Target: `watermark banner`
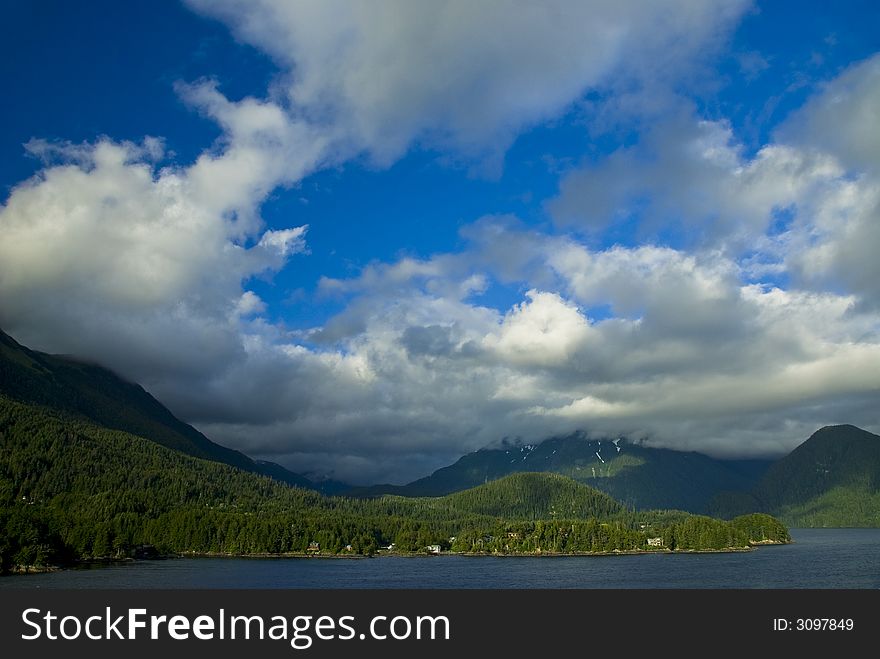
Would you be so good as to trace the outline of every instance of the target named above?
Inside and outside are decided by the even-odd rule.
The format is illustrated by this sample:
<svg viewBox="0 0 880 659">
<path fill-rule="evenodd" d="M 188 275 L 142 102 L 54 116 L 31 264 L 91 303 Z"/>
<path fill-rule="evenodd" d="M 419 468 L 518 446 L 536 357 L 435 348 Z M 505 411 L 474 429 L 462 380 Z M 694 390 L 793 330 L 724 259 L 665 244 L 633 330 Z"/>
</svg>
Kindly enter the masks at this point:
<svg viewBox="0 0 880 659">
<path fill-rule="evenodd" d="M 211 656 L 328 657 L 367 652 L 369 656 L 400 657 L 448 657 L 452 651 L 468 657 L 476 648 L 530 657 L 554 647 L 614 647 L 631 652 L 660 647 L 697 647 L 708 639 L 730 651 L 827 647 L 843 651 L 880 638 L 875 614 L 880 608 L 880 591 L 802 590 L 228 590 L 9 590 L 0 591 L 0 645 L 17 657 L 63 656 L 71 652 L 92 657 L 189 657 L 207 651 Z"/>
</svg>

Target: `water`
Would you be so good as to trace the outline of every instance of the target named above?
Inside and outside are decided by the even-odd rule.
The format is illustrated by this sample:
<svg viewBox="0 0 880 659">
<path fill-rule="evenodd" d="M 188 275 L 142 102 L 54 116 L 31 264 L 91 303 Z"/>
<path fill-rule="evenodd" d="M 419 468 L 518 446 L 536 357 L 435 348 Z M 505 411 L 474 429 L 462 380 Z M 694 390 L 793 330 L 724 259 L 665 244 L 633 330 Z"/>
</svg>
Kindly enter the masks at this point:
<svg viewBox="0 0 880 659">
<path fill-rule="evenodd" d="M 154 561 L 0 579 L 0 588 L 346 588 L 789 588 L 880 589 L 880 529 L 792 529 L 793 545 L 761 547 L 752 552 L 721 554 L 665 554 L 595 557 L 383 557 L 359 560 L 286 559 L 183 559 Z"/>
</svg>

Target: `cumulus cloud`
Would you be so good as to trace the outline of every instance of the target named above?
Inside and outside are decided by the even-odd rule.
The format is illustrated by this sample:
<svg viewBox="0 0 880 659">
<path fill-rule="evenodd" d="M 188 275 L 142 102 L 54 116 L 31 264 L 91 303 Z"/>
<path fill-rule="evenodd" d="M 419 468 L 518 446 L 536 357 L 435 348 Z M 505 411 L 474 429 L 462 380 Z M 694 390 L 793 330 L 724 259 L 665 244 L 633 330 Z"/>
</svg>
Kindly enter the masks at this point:
<svg viewBox="0 0 880 659">
<path fill-rule="evenodd" d="M 880 108 L 880 54 L 852 66 L 826 85 L 779 130 L 779 139 L 786 139 L 803 150 L 819 150 L 832 154 L 846 175 L 810 206 L 797 232 L 788 238 L 792 247 L 788 259 L 791 269 L 812 285 L 850 290 L 860 295 L 863 307 L 880 310 L 880 260 L 876 255 L 876 246 L 880 244 Z"/>
<path fill-rule="evenodd" d="M 859 295 L 861 305 L 876 309 L 880 303 L 880 272 L 873 246 L 880 244 L 880 148 L 875 148 L 878 138 L 877 97 L 880 92 L 880 55 L 853 66 L 820 88 L 816 95 L 777 131 L 776 140 L 748 156 L 727 122 L 702 120 L 680 107 L 644 134 L 637 145 L 618 150 L 607 159 L 570 172 L 561 180 L 559 195 L 547 205 L 559 226 L 597 233 L 624 222 L 638 223 L 645 239 L 676 226 L 680 240 L 692 248 L 718 250 L 734 258 L 748 259 L 754 276 L 785 273 L 796 278 L 798 284 L 823 290 L 848 290 Z"/>
<path fill-rule="evenodd" d="M 574 2 L 563 0 L 535 4 L 506 1 L 415 3 L 404 0 L 369 1 L 189 0 L 191 7 L 225 21 L 241 39 L 269 53 L 288 75 L 282 86 L 293 107 L 312 120 L 344 131 L 354 148 L 367 150 L 378 162 L 386 163 L 398 157 L 415 140 L 434 146 L 451 147 L 468 155 L 502 150 L 521 129 L 560 114 L 589 88 L 606 87 L 632 81 L 644 85 L 693 68 L 694 53 L 716 47 L 750 3 L 738 0 L 718 6 L 696 0 Z"/>
<path fill-rule="evenodd" d="M 699 120 L 686 112 L 668 118 L 652 127 L 637 146 L 620 149 L 604 161 L 570 173 L 561 180 L 559 196 L 548 205 L 560 226 L 602 230 L 615 223 L 639 220 L 647 237 L 671 225 L 687 231 L 688 239 L 697 246 L 716 245 L 738 249 L 752 246 L 756 236 L 763 235 L 774 221 L 774 213 L 809 200 L 809 196 L 821 193 L 821 187 L 841 178 L 845 171 L 831 155 L 820 152 L 800 150 L 786 145 L 772 144 L 764 147 L 753 157 L 745 158 L 728 122 Z"/>
<path fill-rule="evenodd" d="M 226 381 L 192 403 L 191 414 L 214 434 L 256 453 L 320 472 L 333 463 L 335 475 L 361 482 L 414 478 L 464 453 L 508 437 L 531 441 L 575 429 L 648 438 L 653 445 L 702 450 L 724 456 L 767 455 L 790 449 L 822 423 L 853 422 L 876 429 L 874 413 L 878 384 L 873 374 L 880 361 L 876 315 L 855 312 L 855 296 L 794 290 L 745 282 L 738 262 L 718 253 L 692 253 L 651 246 L 594 250 L 572 239 L 521 235 L 503 218 L 492 232 L 489 219 L 463 231 L 471 236 L 489 233 L 510 244 L 529 241 L 529 262 L 540 263 L 558 284 L 555 290 L 527 289 L 521 300 L 502 312 L 480 304 L 482 292 L 461 295 L 464 283 L 479 269 L 492 287 L 500 281 L 479 241 L 462 252 L 420 261 L 409 259 L 365 270 L 360 277 L 333 284 L 351 300 L 344 313 L 349 331 L 318 343 L 260 344 L 264 367 L 253 373 L 254 359 L 224 377 L 250 384 L 234 388 Z M 589 310 L 598 303 L 611 305 L 608 313 L 594 317 Z"/>
<path fill-rule="evenodd" d="M 574 305 L 568 303 L 557 294 L 532 290 L 526 293 L 527 300 L 515 306 L 505 317 L 497 331 L 489 334 L 483 340 L 484 347 L 498 356 L 499 360 L 514 366 L 535 366 L 539 367 L 558 366 L 568 363 L 579 349 L 583 348 L 590 334 L 589 322 Z"/>
<path fill-rule="evenodd" d="M 802 108 L 778 131 L 780 140 L 800 145 L 806 148 L 817 148 L 834 155 L 849 168 L 858 171 L 869 171 L 880 174 L 880 163 L 880 55 L 875 55 L 865 61 L 852 65 L 840 75 L 822 86 L 809 102 Z"/>
<path fill-rule="evenodd" d="M 539 234 L 511 217 L 487 217 L 461 230 L 468 245 L 463 251 L 369 266 L 351 280 L 322 280 L 323 294 L 341 296 L 345 309 L 314 332 L 297 338 L 259 318 L 266 304 L 243 284 L 253 273 L 281 268 L 290 254 L 303 249 L 304 227 L 251 233 L 248 242 L 240 242 L 239 217 L 194 203 L 186 169 L 156 169 L 143 147 L 105 142 L 77 148 L 77 161 L 47 166 L 38 177 L 14 190 L 0 216 L 8 242 L 2 257 L 3 323 L 26 342 L 43 336 L 52 349 L 93 357 L 147 383 L 178 412 L 215 438 L 259 457 L 279 460 L 294 468 L 361 482 L 413 479 L 465 452 L 508 437 L 535 440 L 576 429 L 646 437 L 655 444 L 732 455 L 764 454 L 792 447 L 819 424 L 847 421 L 875 428 L 876 366 L 880 366 L 876 314 L 858 312 L 856 295 L 780 288 L 755 282 L 737 259 L 718 250 L 687 251 L 650 245 L 595 249 L 570 237 Z M 518 302 L 501 311 L 480 302 L 496 285 L 526 290 Z M 241 207 L 253 207 L 252 197 L 244 194 Z"/>
<path fill-rule="evenodd" d="M 327 153 L 334 139 L 333 135 L 293 118 L 277 103 L 249 97 L 233 102 L 219 92 L 215 82 L 205 81 L 195 84 L 178 84 L 177 89 L 183 99 L 215 121 L 224 129 L 216 148 L 204 151 L 186 171 L 188 190 L 199 207 L 235 221 L 238 226 L 238 235 L 244 239 L 259 227 L 261 222 L 257 212 L 260 205 L 271 191 L 280 185 L 294 183 L 326 163 Z"/>
<path fill-rule="evenodd" d="M 469 275 L 466 266 L 488 262 L 477 244 L 452 258 L 392 264 L 341 284 L 353 297 L 346 314 L 358 314 L 358 329 L 329 345 L 290 348 L 285 355 L 298 377 L 285 379 L 297 389 L 280 394 L 269 386 L 239 404 L 244 408 L 272 405 L 256 414 L 268 424 L 255 434 L 252 427 L 218 423 L 209 426 L 214 433 L 315 470 L 327 465 L 327 445 L 346 457 L 336 474 L 367 482 L 396 474 L 398 481 L 417 476 L 463 453 L 507 437 L 534 440 L 576 429 L 647 437 L 654 445 L 703 450 L 719 455 L 766 455 L 792 448 L 820 424 L 849 421 L 873 428 L 880 354 L 876 316 L 854 313 L 854 296 L 797 291 L 743 282 L 737 262 L 715 253 L 696 255 L 661 247 L 613 248 L 595 251 L 571 239 L 531 240 L 533 257 L 559 278 L 559 291 L 527 290 L 522 300 L 503 313 L 480 305 L 480 297 L 440 296 L 429 290 L 451 291 Z M 593 318 L 587 310 L 598 301 L 611 304 L 612 314 Z M 382 443 L 382 465 L 370 461 L 376 446 Z M 298 447 L 298 454 L 281 453 L 290 445 Z M 419 275 L 400 280 L 400 270 Z"/>
<path fill-rule="evenodd" d="M 157 140 L 149 139 L 140 145 L 103 139 L 93 144 L 55 145 L 35 140 L 28 147 L 48 163 L 37 175 L 15 187 L 0 211 L 0 227 L 4 238 L 0 245 L 0 325 L 34 347 L 69 353 L 100 361 L 141 382 L 152 383 L 175 377 L 199 378 L 218 369 L 228 360 L 245 358 L 239 318 L 262 311 L 261 300 L 242 286 L 253 275 L 281 269 L 289 257 L 304 250 L 305 226 L 264 232 L 256 211 L 264 195 L 288 175 L 289 168 L 277 166 L 275 149 L 256 144 L 256 134 L 269 132 L 284 144 L 292 138 L 290 125 L 250 116 L 247 128 L 239 126 L 227 135 L 223 152 L 203 155 L 188 168 L 155 166 L 161 154 Z M 246 104 L 240 108 L 225 107 L 225 111 L 241 120 L 253 110 Z M 301 153 L 303 170 L 313 164 L 312 152 Z"/>
<path fill-rule="evenodd" d="M 769 144 L 750 155 L 724 119 L 702 119 L 668 90 L 724 37 L 747 3 L 710 4 L 697 0 L 523 3 L 310 2 L 190 0 L 198 10 L 227 22 L 239 38 L 271 54 L 281 71 L 265 98 L 228 99 L 213 80 L 177 85 L 184 101 L 222 127 L 221 138 L 188 164 L 164 165 L 162 140 L 62 144 L 33 140 L 27 148 L 44 162 L 37 176 L 14 187 L 0 211 L 0 326 L 33 347 L 92 358 L 144 383 L 178 413 L 220 441 L 287 466 L 362 483 L 415 478 L 466 452 L 507 437 L 534 440 L 575 429 L 643 437 L 658 445 L 737 455 L 768 454 L 791 448 L 822 423 L 851 422 L 876 430 L 880 272 L 872 248 L 879 243 L 876 130 L 877 59 L 859 64 L 826 85 Z M 599 233 L 620 221 L 643 223 L 642 244 L 600 247 L 567 234 L 546 235 L 509 216 L 484 218 L 462 229 L 462 250 L 371 265 L 350 279 L 321 279 L 317 294 L 335 297 L 344 310 L 312 330 L 293 332 L 266 320 L 267 304 L 247 284 L 253 276 L 280 271 L 294 256 L 307 254 L 306 225 L 266 229 L 259 207 L 273 190 L 362 152 L 387 165 L 415 144 L 469 157 L 499 154 L 524 129 L 564 113 L 591 89 L 611 94 L 605 107 L 650 114 L 653 126 L 633 145 L 566 175 L 550 208 L 559 229 Z M 682 230 L 681 246 L 653 245 L 653 236 L 672 224 Z M 490 304 L 498 290 L 514 303 Z"/>
</svg>

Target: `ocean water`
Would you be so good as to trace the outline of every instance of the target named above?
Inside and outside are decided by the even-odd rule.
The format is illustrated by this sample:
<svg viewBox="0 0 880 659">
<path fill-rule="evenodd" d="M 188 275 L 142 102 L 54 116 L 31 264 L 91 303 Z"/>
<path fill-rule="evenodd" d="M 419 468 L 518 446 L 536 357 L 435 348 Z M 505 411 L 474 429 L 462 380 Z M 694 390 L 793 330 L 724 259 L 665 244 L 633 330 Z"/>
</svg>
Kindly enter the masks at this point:
<svg viewBox="0 0 880 659">
<path fill-rule="evenodd" d="M 308 558 L 266 559 L 212 558 L 159 560 L 41 574 L 0 578 L 0 588 L 106 588 L 139 589 L 164 588 L 479 588 L 525 589 L 534 588 L 746 588 L 769 589 L 810 588 L 880 589 L 880 529 L 792 529 L 793 545 L 759 547 L 752 552 L 705 554 L 664 554 L 588 557 L 467 557 L 463 556 L 405 557 L 384 556 L 370 559 L 335 560 Z"/>
</svg>

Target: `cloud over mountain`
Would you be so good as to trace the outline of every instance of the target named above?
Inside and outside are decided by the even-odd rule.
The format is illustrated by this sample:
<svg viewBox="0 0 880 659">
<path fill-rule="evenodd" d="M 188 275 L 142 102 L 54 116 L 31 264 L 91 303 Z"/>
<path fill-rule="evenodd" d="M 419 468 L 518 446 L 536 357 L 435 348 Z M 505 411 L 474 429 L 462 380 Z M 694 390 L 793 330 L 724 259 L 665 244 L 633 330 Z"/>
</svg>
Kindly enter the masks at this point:
<svg viewBox="0 0 880 659">
<path fill-rule="evenodd" d="M 662 2 L 441 3 L 190 0 L 189 6 L 228 25 L 235 37 L 269 54 L 277 68 L 270 88 L 238 98 L 223 91 L 222 77 L 176 83 L 179 99 L 220 127 L 220 137 L 188 163 L 178 162 L 157 137 L 135 143 L 99 136 L 84 145 L 33 139 L 26 148 L 43 163 L 34 178 L 14 184 L 0 210 L 0 326 L 36 349 L 70 353 L 96 360 L 145 385 L 174 411 L 216 440 L 294 468 L 358 482 L 410 480 L 470 450 L 509 436 L 533 440 L 576 429 L 644 437 L 656 444 L 732 456 L 779 453 L 824 423 L 848 422 L 875 429 L 880 366 L 879 163 L 877 104 L 880 55 L 852 65 L 824 83 L 758 148 L 747 147 L 732 120 L 698 102 L 712 91 L 712 65 L 750 5 L 682 0 Z M 367 257 L 345 275 L 318 275 L 305 295 L 315 306 L 332 299 L 334 311 L 308 329 L 280 302 L 263 295 L 259 286 L 309 258 L 308 227 L 291 212 L 270 226 L 261 215 L 274 194 L 293 192 L 313 175 L 359 162 L 376 173 L 422 148 L 453 169 L 463 161 L 503 175 L 505 155 L 517 139 L 559 122 L 589 145 L 559 168 L 553 191 L 536 202 L 537 218 L 517 216 L 499 194 L 498 215 L 462 217 L 456 246 L 382 260 Z"/>
</svg>

